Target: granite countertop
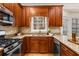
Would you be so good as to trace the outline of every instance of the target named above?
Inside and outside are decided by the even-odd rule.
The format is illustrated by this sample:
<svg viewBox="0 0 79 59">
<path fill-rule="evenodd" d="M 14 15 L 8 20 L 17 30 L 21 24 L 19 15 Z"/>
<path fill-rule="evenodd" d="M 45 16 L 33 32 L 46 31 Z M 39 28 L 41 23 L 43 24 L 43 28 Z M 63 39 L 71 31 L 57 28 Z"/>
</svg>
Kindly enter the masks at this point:
<svg viewBox="0 0 79 59">
<path fill-rule="evenodd" d="M 79 45 L 73 43 L 68 41 L 68 37 L 66 36 L 60 35 L 56 35 L 52 37 L 56 38 L 58 41 L 59 41 L 65 45 L 73 51 L 77 53 L 78 55 L 79 53 Z"/>
<path fill-rule="evenodd" d="M 14 36 L 11 37 L 9 36 L 5 38 L 17 38 L 21 39 L 25 37 L 52 37 L 52 35 L 30 35 L 24 34 L 26 35 L 22 35 Z"/>
</svg>

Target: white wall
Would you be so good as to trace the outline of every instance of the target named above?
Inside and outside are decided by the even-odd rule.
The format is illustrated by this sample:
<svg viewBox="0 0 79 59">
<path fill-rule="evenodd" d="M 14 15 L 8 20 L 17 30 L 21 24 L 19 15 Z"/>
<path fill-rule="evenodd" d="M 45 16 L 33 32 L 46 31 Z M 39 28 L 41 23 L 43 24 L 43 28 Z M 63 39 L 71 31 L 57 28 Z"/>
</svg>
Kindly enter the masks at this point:
<svg viewBox="0 0 79 59">
<path fill-rule="evenodd" d="M 70 17 L 79 18 L 79 12 L 69 12 Z"/>
<path fill-rule="evenodd" d="M 74 17 L 79 18 L 79 10 L 78 12 L 76 11 L 70 12 L 72 11 L 64 10 L 63 12 L 63 16 L 72 17 Z"/>
<path fill-rule="evenodd" d="M 63 10 L 63 16 L 65 16 L 69 17 L 69 12 L 65 10 Z"/>
</svg>

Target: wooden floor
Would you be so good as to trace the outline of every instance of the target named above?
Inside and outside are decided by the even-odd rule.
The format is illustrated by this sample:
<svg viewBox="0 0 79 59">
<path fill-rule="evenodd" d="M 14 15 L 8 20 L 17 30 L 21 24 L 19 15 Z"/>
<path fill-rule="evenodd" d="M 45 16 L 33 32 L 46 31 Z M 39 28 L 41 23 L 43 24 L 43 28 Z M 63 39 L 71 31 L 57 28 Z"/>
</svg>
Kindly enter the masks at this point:
<svg viewBox="0 0 79 59">
<path fill-rule="evenodd" d="M 23 56 L 54 56 L 54 54 L 52 53 L 27 53 Z"/>
</svg>

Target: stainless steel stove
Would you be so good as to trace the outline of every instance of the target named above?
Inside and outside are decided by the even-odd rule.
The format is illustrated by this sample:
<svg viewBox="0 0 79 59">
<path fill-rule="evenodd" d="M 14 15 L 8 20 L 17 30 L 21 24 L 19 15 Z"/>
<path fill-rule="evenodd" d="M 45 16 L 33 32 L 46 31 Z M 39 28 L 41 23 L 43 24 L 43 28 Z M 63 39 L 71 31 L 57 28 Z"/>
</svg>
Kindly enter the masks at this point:
<svg viewBox="0 0 79 59">
<path fill-rule="evenodd" d="M 16 39 L 18 38 L 14 39 L 8 38 L 7 40 L 4 36 L 3 34 L 2 36 L 0 32 L 0 48 L 3 48 L 4 49 L 3 56 L 13 56 L 11 55 L 16 56 L 17 53 L 15 52 L 19 51 L 18 55 L 19 54 L 20 56 L 21 50 L 21 41 L 23 40 L 19 39 Z"/>
<path fill-rule="evenodd" d="M 0 47 L 4 47 L 5 48 L 11 45 L 12 44 L 16 43 L 16 42 L 20 40 L 16 39 L 0 39 Z"/>
</svg>

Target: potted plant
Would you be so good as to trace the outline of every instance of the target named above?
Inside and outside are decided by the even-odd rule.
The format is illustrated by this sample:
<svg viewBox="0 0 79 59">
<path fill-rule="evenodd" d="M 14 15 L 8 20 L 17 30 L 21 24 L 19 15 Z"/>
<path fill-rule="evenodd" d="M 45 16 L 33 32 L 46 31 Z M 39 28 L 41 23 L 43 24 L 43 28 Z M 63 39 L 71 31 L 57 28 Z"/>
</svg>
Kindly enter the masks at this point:
<svg viewBox="0 0 79 59">
<path fill-rule="evenodd" d="M 51 34 L 51 32 L 50 28 L 47 33 L 48 36 L 50 32 Z"/>
</svg>

